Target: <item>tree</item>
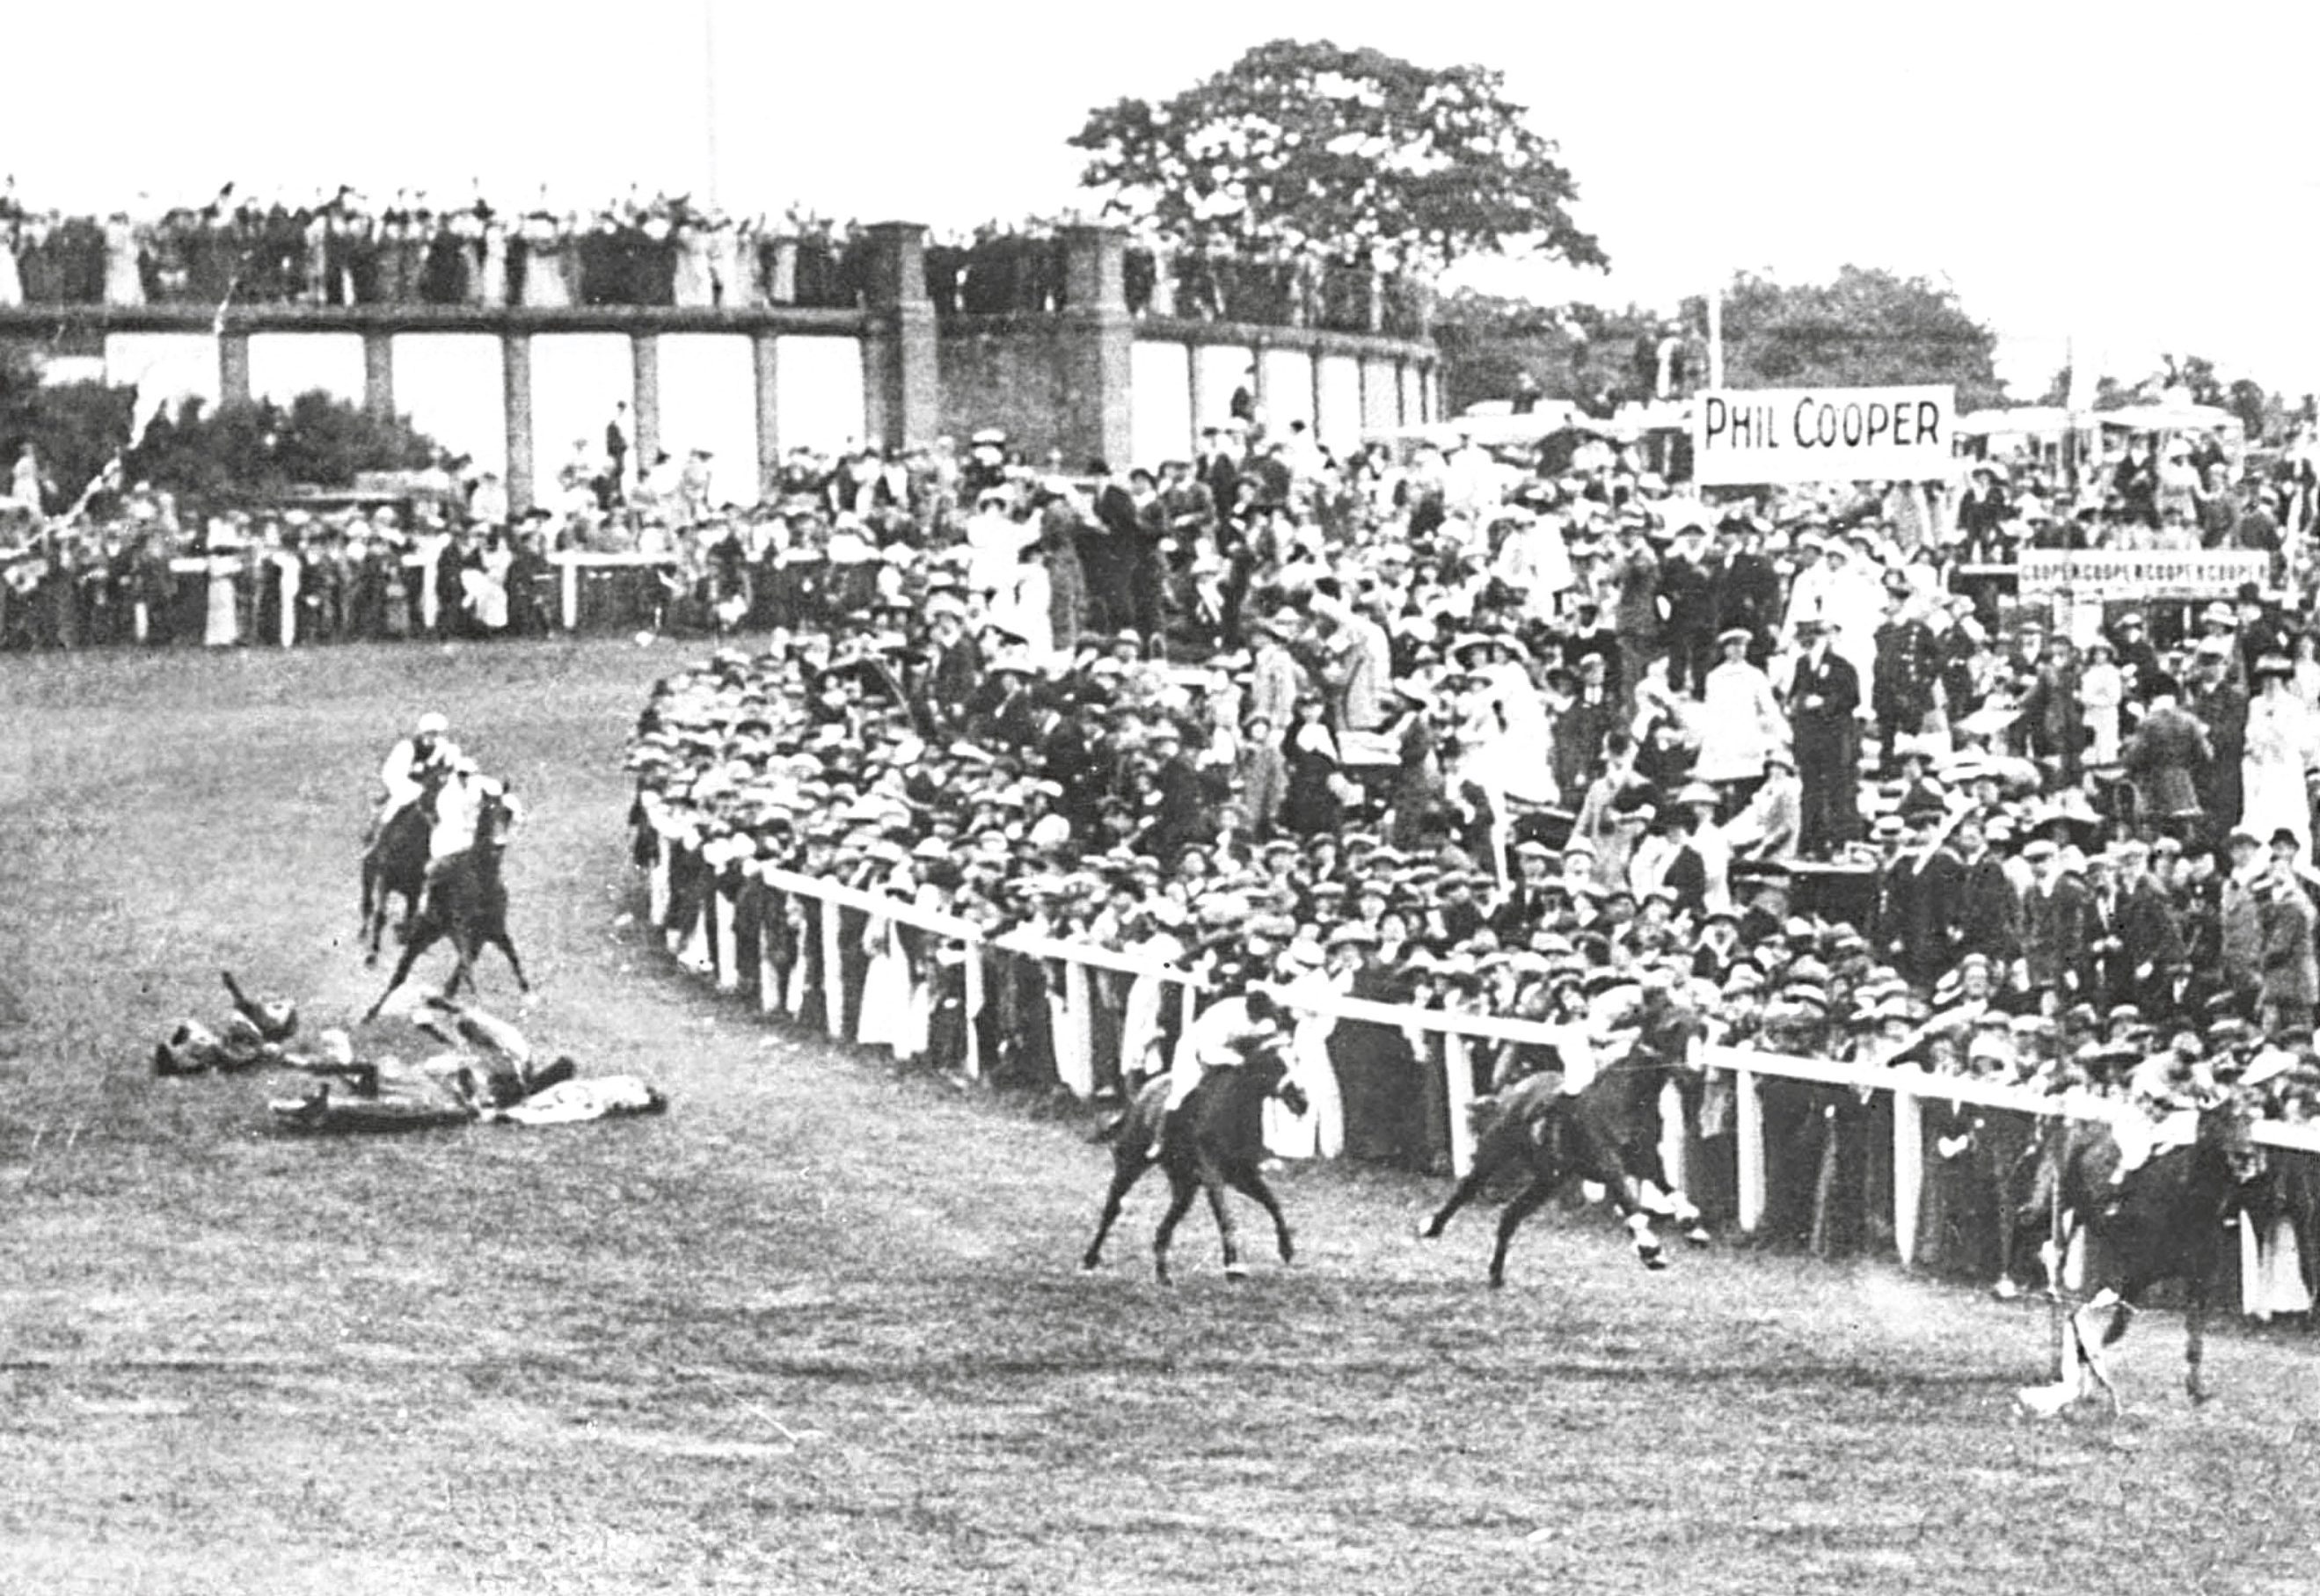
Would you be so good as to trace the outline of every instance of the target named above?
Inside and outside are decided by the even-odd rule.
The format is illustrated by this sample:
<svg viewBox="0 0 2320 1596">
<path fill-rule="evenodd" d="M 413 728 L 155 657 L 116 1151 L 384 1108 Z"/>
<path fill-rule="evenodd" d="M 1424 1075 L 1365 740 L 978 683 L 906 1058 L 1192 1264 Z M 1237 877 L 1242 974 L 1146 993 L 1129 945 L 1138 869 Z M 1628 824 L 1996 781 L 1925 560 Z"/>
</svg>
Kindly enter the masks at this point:
<svg viewBox="0 0 2320 1596">
<path fill-rule="evenodd" d="M 1738 274 L 1726 295 L 1722 312 L 1726 382 L 1735 388 L 1953 384 L 1961 412 L 2000 404 L 2003 390 L 1995 372 L 1996 333 L 1967 313 L 1953 291 L 1923 279 L 1847 265 L 1826 285 L 1784 286 L 1750 273 Z M 1705 321 L 1705 304 L 1695 299 L 1685 306 L 1685 321 L 1694 326 Z"/>
<path fill-rule="evenodd" d="M 1527 372 L 1537 382 L 1543 397 L 1573 402 L 1589 414 L 1609 418 L 1623 402 L 1650 400 L 1656 386 L 1658 343 L 1668 330 L 1663 317 L 1631 304 L 1617 311 L 1578 303 L 1554 307 L 1462 289 L 1439 305 L 1433 331 L 1441 356 L 1446 408 L 1455 415 L 1477 402 L 1510 398 L 1518 375 Z"/>
<path fill-rule="evenodd" d="M 133 413 L 135 389 L 97 381 L 44 384 L 37 366 L 21 351 L 0 357 L 0 472 L 13 465 L 24 443 L 32 443 L 45 479 L 54 487 L 49 496 L 52 509 L 70 505 L 127 441 Z"/>
<path fill-rule="evenodd" d="M 1433 274 L 1458 258 L 1481 253 L 1535 253 L 1599 268 L 1609 263 L 1595 238 L 1576 226 L 1568 210 L 1578 194 L 1572 174 L 1555 160 L 1556 147 L 1524 124 L 1525 110 L 1502 97 L 1502 75 L 1477 65 L 1431 69 L 1371 50 L 1280 40 L 1251 50 L 1229 68 L 1156 105 L 1135 98 L 1094 110 L 1071 145 L 1092 153 L 1082 183 L 1105 194 L 1105 213 L 1147 226 L 1173 243 L 1197 250 L 1259 255 L 1308 251 L 1384 269 Z"/>
<path fill-rule="evenodd" d="M 159 416 L 124 460 L 124 474 L 196 502 L 272 496 L 294 486 L 349 487 L 361 472 L 417 469 L 436 459 L 439 448 L 402 416 L 378 417 L 361 406 L 315 390 L 297 396 L 286 410 L 269 400 L 224 405 L 212 412 L 196 397 L 183 401 L 175 413 Z"/>
</svg>

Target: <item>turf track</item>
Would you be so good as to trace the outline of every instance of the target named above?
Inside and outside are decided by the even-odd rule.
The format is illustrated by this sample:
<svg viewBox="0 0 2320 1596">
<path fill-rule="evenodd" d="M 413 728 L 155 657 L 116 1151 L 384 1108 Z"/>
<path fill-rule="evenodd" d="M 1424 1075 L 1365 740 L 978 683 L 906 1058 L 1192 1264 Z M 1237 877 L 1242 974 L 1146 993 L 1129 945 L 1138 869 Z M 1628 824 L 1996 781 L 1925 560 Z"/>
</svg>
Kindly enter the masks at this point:
<svg viewBox="0 0 2320 1596">
<path fill-rule="evenodd" d="M 2140 1325 L 2125 1362 L 2136 1410 L 2117 1432 L 2094 1416 L 2035 1428 L 2009 1417 L 2010 1389 L 2043 1373 L 2045 1316 L 1898 1274 L 1718 1249 L 1646 1277 L 1599 1217 L 1568 1215 L 1525 1231 L 1505 1294 L 1480 1287 L 1489 1215 L 1464 1218 L 1436 1249 L 1408 1239 L 1434 1189 L 1381 1172 L 1296 1170 L 1282 1183 L 1304 1249 L 1295 1268 L 1226 1284 L 1204 1220 L 1187 1224 L 1174 1292 L 1152 1286 L 1145 1253 L 1159 1192 L 1138 1192 L 1103 1275 L 1074 1272 L 1106 1165 L 1075 1119 L 973 1097 L 766 1027 L 680 976 L 632 922 L 619 752 L 647 683 L 689 653 L 603 645 L 0 660 L 0 1592 L 1436 1591 L 2306 1591 L 2320 1587 L 2320 1348 L 2299 1336 L 2227 1332 L 2209 1353 L 2222 1397 L 2194 1414 L 2175 1387 L 2180 1337 L 2170 1315 Z M 143 1059 L 174 1015 L 219 1012 L 218 966 L 303 997 L 309 1027 L 347 1020 L 376 989 L 353 953 L 353 843 L 373 766 L 402 721 L 433 703 L 532 806 L 510 870 L 516 934 L 544 993 L 532 1029 L 599 1070 L 641 1070 L 675 1098 L 665 1120 L 536 1132 L 492 1128 L 414 1139 L 313 1144 L 267 1132 L 264 1079 L 154 1081 Z M 486 965 L 486 998 L 512 994 L 503 967 Z"/>
</svg>

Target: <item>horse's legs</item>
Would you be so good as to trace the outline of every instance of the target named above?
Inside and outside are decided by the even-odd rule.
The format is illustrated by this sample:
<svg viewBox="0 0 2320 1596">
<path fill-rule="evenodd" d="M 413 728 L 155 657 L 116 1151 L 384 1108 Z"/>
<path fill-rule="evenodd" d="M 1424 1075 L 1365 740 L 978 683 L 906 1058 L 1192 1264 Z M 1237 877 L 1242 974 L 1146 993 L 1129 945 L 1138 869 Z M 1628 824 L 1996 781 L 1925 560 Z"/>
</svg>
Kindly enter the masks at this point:
<svg viewBox="0 0 2320 1596">
<path fill-rule="evenodd" d="M 1496 1174 L 1498 1165 L 1479 1156 L 1470 1173 L 1458 1183 L 1439 1210 L 1418 1229 L 1419 1238 L 1428 1240 L 1438 1239 L 1455 1213 L 1477 1197 L 1488 1181 Z"/>
<path fill-rule="evenodd" d="M 2123 1406 L 2103 1350 L 2123 1335 L 2134 1310 L 2118 1293 L 2106 1288 L 2071 1315 L 2071 1324 L 2081 1364 L 2107 1397 L 2113 1419 L 2119 1418 Z M 2107 1308 L 2111 1311 L 2100 1338 L 2088 1337 L 2089 1316 Z"/>
<path fill-rule="evenodd" d="M 2189 1280 L 2186 1305 L 2186 1388 L 2188 1395 L 2195 1405 L 2207 1401 L 2210 1393 L 2205 1387 L 2202 1375 L 2205 1326 L 2211 1282 L 2207 1270 L 2196 1270 Z"/>
<path fill-rule="evenodd" d="M 1172 1190 L 1171 1201 L 1155 1230 L 1154 1248 L 1156 1278 L 1164 1284 L 1170 1282 L 1167 1256 L 1174 1231 L 1189 1209 L 1199 1188 L 1199 1183 L 1190 1170 L 1172 1166 L 1167 1172 Z"/>
<path fill-rule="evenodd" d="M 1199 1163 L 1198 1176 L 1201 1189 L 1208 1202 L 1219 1234 L 1224 1273 L 1228 1279 L 1239 1279 L 1246 1273 L 1237 1245 L 1237 1228 L 1228 1201 L 1225 1181 L 1212 1162 L 1203 1156 Z"/>
<path fill-rule="evenodd" d="M 418 933 L 406 941 L 394 970 L 385 989 L 363 1017 L 366 1022 L 376 1019 L 385 1003 L 404 982 L 417 958 L 444 934 L 440 928 L 421 926 Z"/>
<path fill-rule="evenodd" d="M 494 932 L 485 945 L 498 948 L 504 955 L 517 980 L 520 992 L 528 995 L 531 990 L 511 938 L 503 928 Z"/>
<path fill-rule="evenodd" d="M 1123 1157 L 1116 1154 L 1114 1173 L 1100 1218 L 1098 1228 L 1082 1260 L 1083 1270 L 1092 1271 L 1100 1266 L 1101 1248 L 1121 1210 L 1126 1194 L 1139 1181 L 1148 1165 L 1141 1156 Z"/>
<path fill-rule="evenodd" d="M 1254 1200 L 1271 1218 L 1275 1227 L 1279 1256 L 1284 1264 L 1294 1260 L 1293 1236 L 1279 1202 L 1258 1169 L 1252 1165 L 1242 1165 L 1236 1167 L 1228 1176 L 1230 1184 Z"/>
<path fill-rule="evenodd" d="M 1542 1171 L 1535 1175 L 1530 1184 L 1508 1203 L 1501 1213 L 1497 1229 L 1496 1241 L 1489 1269 L 1489 1283 L 1493 1288 L 1503 1288 L 1506 1259 L 1513 1235 L 1526 1219 L 1549 1199 L 1557 1183 L 1553 1173 Z"/>
</svg>

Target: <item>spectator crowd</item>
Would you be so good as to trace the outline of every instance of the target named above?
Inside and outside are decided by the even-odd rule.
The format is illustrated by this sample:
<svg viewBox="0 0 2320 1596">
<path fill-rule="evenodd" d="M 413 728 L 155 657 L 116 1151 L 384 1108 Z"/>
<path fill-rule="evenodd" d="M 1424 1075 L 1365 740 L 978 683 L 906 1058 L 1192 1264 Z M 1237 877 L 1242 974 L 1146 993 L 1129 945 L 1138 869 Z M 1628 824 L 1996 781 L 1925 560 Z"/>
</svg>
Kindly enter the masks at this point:
<svg viewBox="0 0 2320 1596">
<path fill-rule="evenodd" d="M 1565 1025 L 1581 1050 L 1637 1002 L 1677 1004 L 1714 1038 L 1787 1053 L 1895 1062 L 2179 1105 L 2237 1081 L 2288 1118 L 2319 1102 L 2309 775 L 2320 771 L 2320 671 L 2297 557 L 2310 520 L 2308 475 L 2207 473 L 2191 506 L 2197 547 L 2260 553 L 2265 576 L 2215 601 L 2116 604 L 2063 624 L 1990 577 L 2020 548 L 2149 548 L 2184 523 L 2133 491 L 2137 461 L 2194 457 L 2204 440 L 2140 440 L 2071 501 L 2038 469 L 1985 465 L 1959 493 L 1914 484 L 1710 503 L 1664 485 L 1632 449 L 1591 440 L 1556 461 L 1473 445 L 1331 457 L 1300 430 L 1215 429 L 1201 454 L 1147 471 L 1035 472 L 986 447 L 927 472 L 839 470 L 811 504 L 778 518 L 748 614 L 775 631 L 763 652 L 727 651 L 656 692 L 634 755 L 644 789 L 723 863 L 756 857 L 981 921 L 1146 957 L 1226 988 L 1254 979 Z M 1348 1023 L 1343 1135 L 1406 1146 L 1426 1087 L 1399 1032 Z M 1053 1077 L 1038 959 L 992 971 L 990 1038 L 1002 1076 Z M 1107 987 L 1123 1079 L 1165 1057 L 1165 1018 L 1125 975 Z M 896 932 L 894 991 L 960 992 Z M 1540 1066 L 1537 1047 L 1479 1048 L 1478 1090 Z M 952 1064 L 965 1039 L 937 1024 L 909 1041 Z"/>
<path fill-rule="evenodd" d="M 349 188 L 303 196 L 249 195 L 230 184 L 203 204 L 96 217 L 29 210 L 10 188 L 0 194 L 0 309 L 25 304 L 409 305 L 559 309 L 583 305 L 856 308 L 869 276 L 865 230 L 793 208 L 783 217 L 736 216 L 684 195 L 630 194 L 581 209 L 541 193 L 522 204 L 495 204 L 480 192 L 455 198 L 403 191 L 380 202 Z M 1124 286 L 1137 314 L 1319 327 L 1355 332 L 1409 331 L 1421 321 L 1420 299 L 1404 280 L 1355 265 L 1287 254 L 1263 259 L 1175 251 L 1147 240 L 1130 249 Z M 927 293 L 939 315 L 1039 313 L 1063 309 L 1068 287 L 1058 224 L 1037 220 L 929 237 L 924 251 Z"/>
</svg>

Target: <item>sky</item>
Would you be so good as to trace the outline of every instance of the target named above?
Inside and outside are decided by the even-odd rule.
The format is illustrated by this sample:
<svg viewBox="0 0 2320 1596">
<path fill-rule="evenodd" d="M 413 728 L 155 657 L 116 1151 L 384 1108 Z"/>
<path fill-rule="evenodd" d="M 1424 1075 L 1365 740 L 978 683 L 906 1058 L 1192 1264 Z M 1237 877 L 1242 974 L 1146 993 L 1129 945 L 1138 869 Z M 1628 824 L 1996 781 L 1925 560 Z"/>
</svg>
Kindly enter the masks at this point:
<svg viewBox="0 0 2320 1596">
<path fill-rule="evenodd" d="M 1092 108 L 1127 96 L 1164 98 L 1276 37 L 1373 46 L 1427 65 L 1489 64 L 1578 178 L 1577 216 L 1612 257 L 1609 275 L 1491 261 L 1464 274 L 1492 291 L 1665 308 L 1742 268 L 1806 282 L 1853 262 L 1943 280 L 2000 337 L 1999 372 L 2029 399 L 2071 350 L 2089 370 L 2139 378 L 2166 352 L 2198 354 L 2290 394 L 2320 389 L 2320 319 L 2313 313 L 2320 142 L 2308 81 L 2320 37 L 2320 6 L 2207 4 L 2196 8 L 1966 1 L 1924 6 L 1829 5 L 1792 0 L 1583 7 L 1327 0 L 1174 0 L 1155 7 L 662 0 L 660 5 L 416 0 L 337 7 L 226 0 L 197 7 L 124 0 L 105 7 L 34 7 L 12 19 L 10 94 L 0 97 L 0 140 L 24 204 L 76 210 L 199 202 L 224 184 L 301 195 L 349 182 L 380 201 L 406 187 L 452 199 L 481 187 L 498 203 L 583 204 L 630 187 L 712 195 L 729 209 L 966 225 L 1085 204 L 1069 139 Z"/>
</svg>

